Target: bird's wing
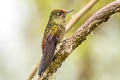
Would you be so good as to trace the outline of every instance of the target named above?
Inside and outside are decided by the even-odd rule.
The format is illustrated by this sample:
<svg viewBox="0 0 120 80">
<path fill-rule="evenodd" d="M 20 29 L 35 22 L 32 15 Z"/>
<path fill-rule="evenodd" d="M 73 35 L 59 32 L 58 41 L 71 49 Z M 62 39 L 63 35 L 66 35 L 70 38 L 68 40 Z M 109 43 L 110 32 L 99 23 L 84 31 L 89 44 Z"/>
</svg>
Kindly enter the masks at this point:
<svg viewBox="0 0 120 80">
<path fill-rule="evenodd" d="M 50 42 L 52 38 L 52 36 L 58 36 L 59 28 L 57 25 L 53 25 L 52 27 L 47 27 L 45 31 L 42 43 L 42 48 L 43 50 L 44 51 L 44 46 L 45 48 L 46 44 L 47 41 Z M 45 53 L 43 51 L 43 54 Z"/>
<path fill-rule="evenodd" d="M 58 31 L 55 30 L 51 31 L 48 35 L 46 39 L 46 42 L 44 43 L 43 54 L 40 67 L 40 70 L 38 74 L 41 76 L 50 65 L 53 60 L 54 56 L 54 54 L 58 41 L 58 37 L 56 36 L 57 32 Z"/>
</svg>

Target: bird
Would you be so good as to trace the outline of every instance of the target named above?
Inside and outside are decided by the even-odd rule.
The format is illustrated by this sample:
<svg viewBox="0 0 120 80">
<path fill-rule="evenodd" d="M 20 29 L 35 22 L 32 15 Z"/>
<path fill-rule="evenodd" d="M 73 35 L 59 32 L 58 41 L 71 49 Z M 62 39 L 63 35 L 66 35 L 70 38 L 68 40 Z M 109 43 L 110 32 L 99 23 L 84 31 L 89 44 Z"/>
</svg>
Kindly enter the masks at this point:
<svg viewBox="0 0 120 80">
<path fill-rule="evenodd" d="M 48 23 L 44 32 L 44 34 L 41 47 L 42 47 L 42 53 L 43 53 L 40 65 L 40 68 L 38 74 L 40 77 L 44 75 L 43 74 L 47 69 L 49 67 L 53 60 L 55 55 L 55 51 L 58 44 L 62 41 L 65 31 L 65 25 L 66 21 L 65 23 L 66 14 L 71 12 L 74 10 L 66 11 L 62 9 L 55 9 L 51 11 L 50 17 Z"/>
</svg>

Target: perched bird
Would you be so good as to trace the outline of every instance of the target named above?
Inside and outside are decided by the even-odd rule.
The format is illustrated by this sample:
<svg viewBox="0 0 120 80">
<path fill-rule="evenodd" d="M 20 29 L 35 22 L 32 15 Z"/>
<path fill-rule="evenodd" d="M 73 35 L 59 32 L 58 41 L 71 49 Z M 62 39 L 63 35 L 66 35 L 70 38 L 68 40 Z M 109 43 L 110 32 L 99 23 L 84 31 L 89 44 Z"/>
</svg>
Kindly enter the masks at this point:
<svg viewBox="0 0 120 80">
<path fill-rule="evenodd" d="M 58 44 L 62 41 L 65 31 L 65 20 L 66 14 L 73 11 L 74 10 L 68 11 L 67 11 L 60 9 L 54 9 L 51 13 L 47 26 L 45 30 L 43 39 L 42 44 L 42 51 L 43 55 L 41 61 L 40 68 L 38 74 L 40 76 L 40 78 L 47 69 L 50 65 L 53 60 L 55 51 L 57 44 Z"/>
</svg>

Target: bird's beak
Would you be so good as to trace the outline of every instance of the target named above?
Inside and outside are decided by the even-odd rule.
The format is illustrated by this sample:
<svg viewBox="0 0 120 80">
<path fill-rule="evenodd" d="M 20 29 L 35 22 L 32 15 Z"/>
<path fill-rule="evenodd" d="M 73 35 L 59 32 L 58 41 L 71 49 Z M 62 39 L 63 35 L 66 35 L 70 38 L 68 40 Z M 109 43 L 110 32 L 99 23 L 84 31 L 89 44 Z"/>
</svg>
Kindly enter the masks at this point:
<svg viewBox="0 0 120 80">
<path fill-rule="evenodd" d="M 73 12 L 75 10 L 70 10 L 65 13 L 68 13 Z"/>
</svg>

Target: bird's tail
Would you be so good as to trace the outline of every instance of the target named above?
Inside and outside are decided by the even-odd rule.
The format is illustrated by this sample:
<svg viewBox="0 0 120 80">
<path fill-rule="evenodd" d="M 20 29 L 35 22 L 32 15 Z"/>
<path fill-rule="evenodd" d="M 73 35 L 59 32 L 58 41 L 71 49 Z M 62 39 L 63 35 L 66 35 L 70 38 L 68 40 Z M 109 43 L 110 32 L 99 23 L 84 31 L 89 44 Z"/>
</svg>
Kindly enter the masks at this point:
<svg viewBox="0 0 120 80">
<path fill-rule="evenodd" d="M 39 74 L 40 78 L 47 69 L 50 65 L 54 58 L 54 54 L 57 44 L 58 41 L 56 37 L 54 35 L 51 40 L 47 41 L 43 51 L 43 54 L 40 66 L 40 71 L 39 69 L 38 76 Z"/>
</svg>

